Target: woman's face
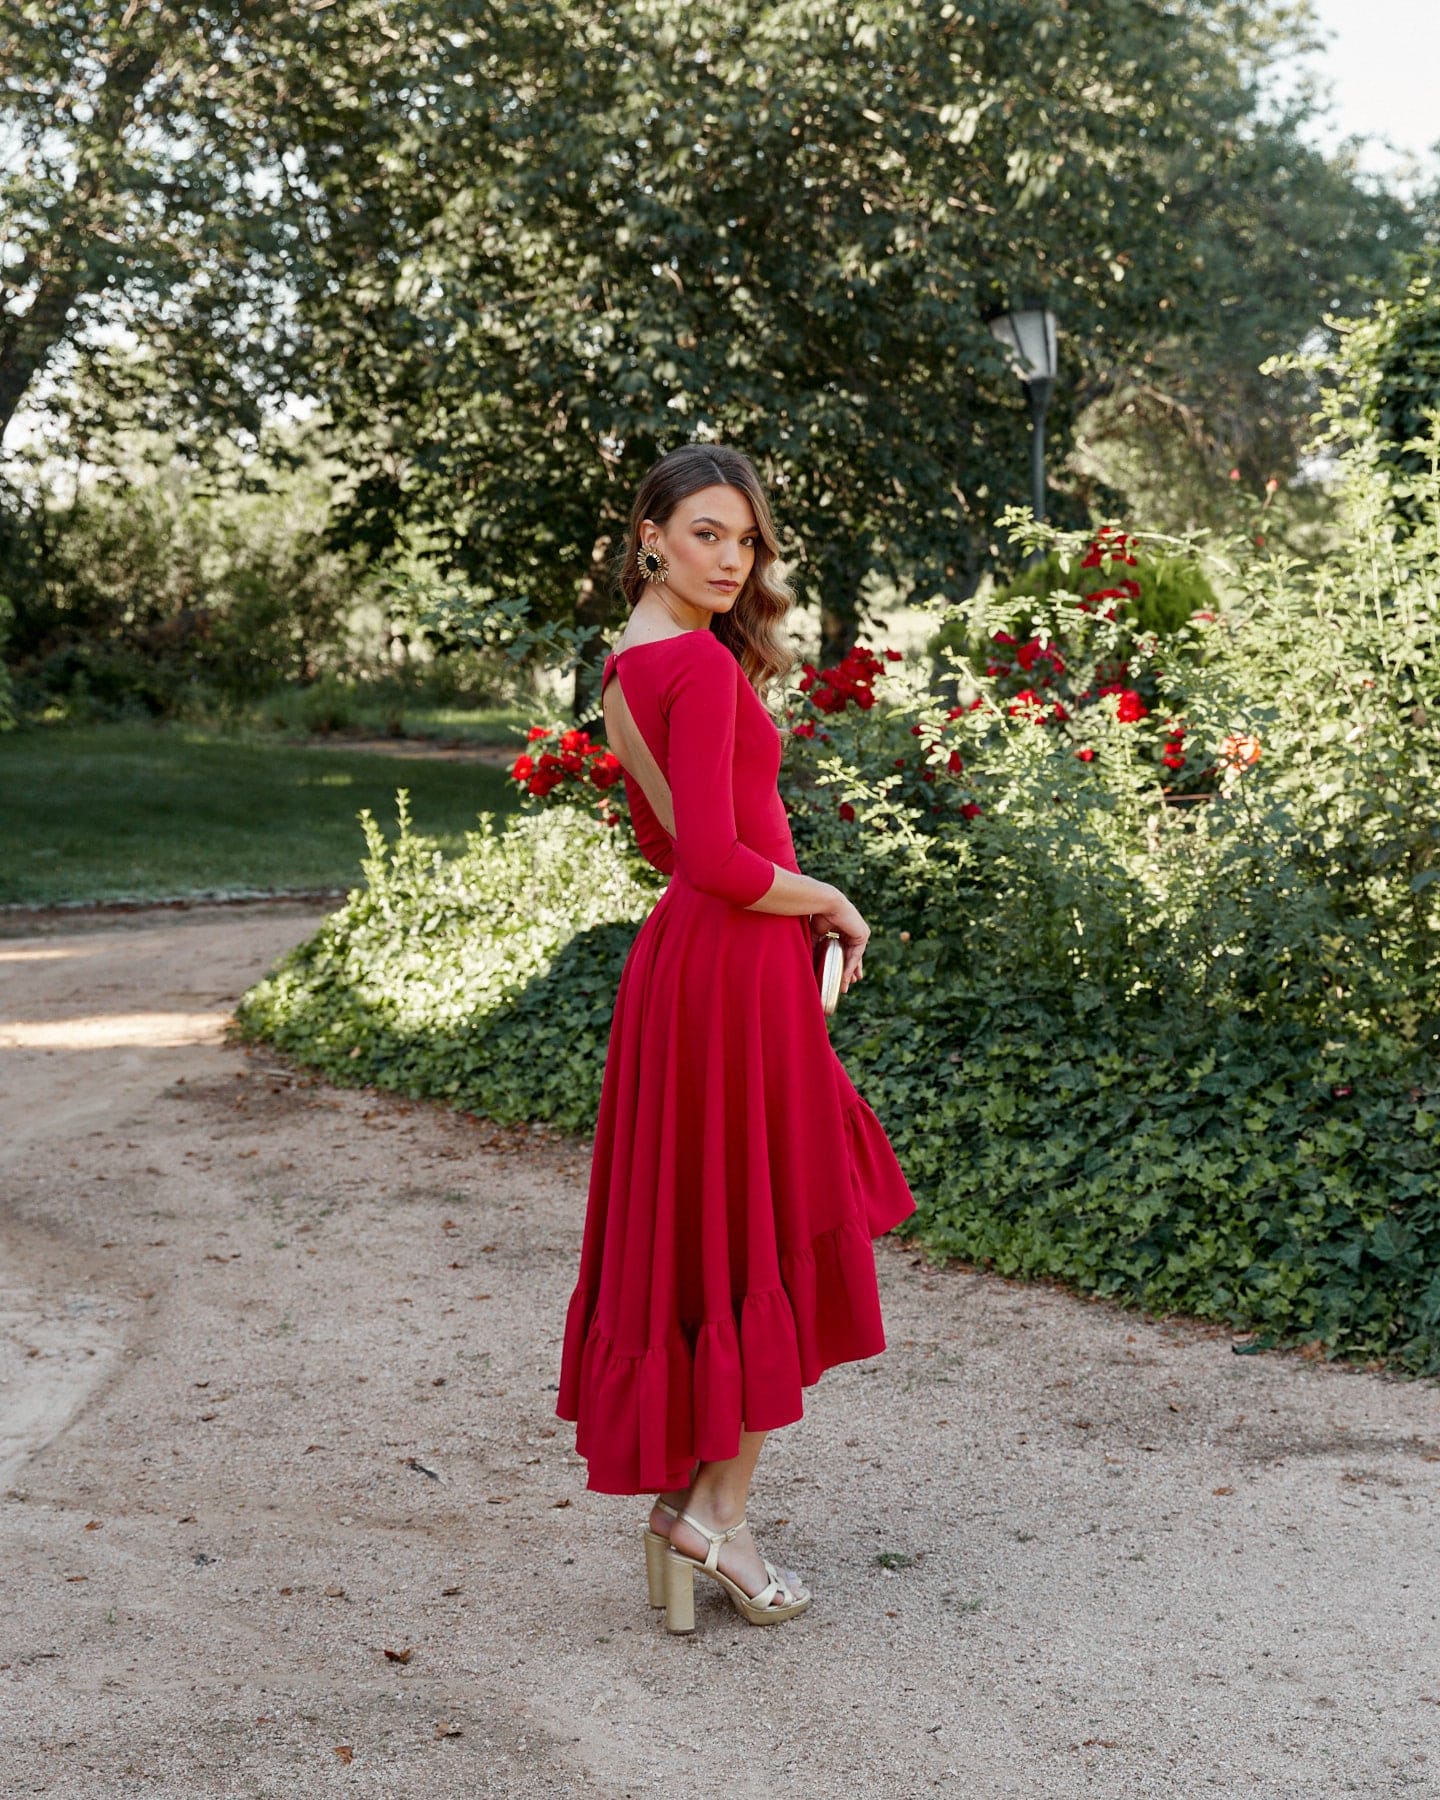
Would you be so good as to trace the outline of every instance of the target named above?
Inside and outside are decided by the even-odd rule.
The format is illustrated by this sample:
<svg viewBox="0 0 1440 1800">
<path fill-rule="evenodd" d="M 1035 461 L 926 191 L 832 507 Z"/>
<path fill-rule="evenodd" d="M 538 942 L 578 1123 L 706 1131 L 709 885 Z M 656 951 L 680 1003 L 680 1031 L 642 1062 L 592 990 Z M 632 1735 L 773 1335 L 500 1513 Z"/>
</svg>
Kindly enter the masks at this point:
<svg viewBox="0 0 1440 1800">
<path fill-rule="evenodd" d="M 641 543 L 659 549 L 670 565 L 664 589 L 680 600 L 709 613 L 728 612 L 751 574 L 760 538 L 750 501 L 743 491 L 726 485 L 716 485 L 696 491 L 681 501 L 662 528 L 644 520 L 640 532 Z"/>
</svg>

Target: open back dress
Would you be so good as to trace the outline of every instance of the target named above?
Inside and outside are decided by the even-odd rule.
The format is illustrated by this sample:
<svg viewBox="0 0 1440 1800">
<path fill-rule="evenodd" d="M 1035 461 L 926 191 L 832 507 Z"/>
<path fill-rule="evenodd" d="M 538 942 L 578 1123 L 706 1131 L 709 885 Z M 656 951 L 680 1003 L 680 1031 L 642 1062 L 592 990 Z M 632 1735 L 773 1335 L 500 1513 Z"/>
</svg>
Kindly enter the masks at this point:
<svg viewBox="0 0 1440 1800">
<path fill-rule="evenodd" d="M 782 735 L 731 651 L 707 627 L 629 646 L 606 657 L 601 690 L 615 677 L 639 735 L 669 787 L 675 832 L 664 828 L 638 780 L 626 770 L 625 789 L 642 853 L 671 879 L 635 936 L 618 982 L 595 1132 L 579 1274 L 566 1312 L 556 1416 L 575 1423 L 590 1490 L 627 1495 L 687 1487 L 695 1464 L 737 1455 L 741 1431 L 779 1428 L 803 1416 L 802 1391 L 832 1365 L 869 1357 L 885 1349 L 872 1241 L 914 1212 L 915 1201 L 877 1114 L 856 1090 L 833 1047 L 819 994 L 808 918 L 746 910 L 772 886 L 775 865 L 798 872 L 787 815 L 777 787 Z"/>
</svg>

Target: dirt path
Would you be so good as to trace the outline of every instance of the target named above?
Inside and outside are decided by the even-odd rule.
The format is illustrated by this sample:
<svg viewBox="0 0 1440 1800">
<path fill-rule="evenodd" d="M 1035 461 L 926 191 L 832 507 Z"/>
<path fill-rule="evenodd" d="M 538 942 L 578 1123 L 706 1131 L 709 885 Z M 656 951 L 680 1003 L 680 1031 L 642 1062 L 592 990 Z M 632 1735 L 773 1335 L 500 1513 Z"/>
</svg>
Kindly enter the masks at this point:
<svg viewBox="0 0 1440 1800">
<path fill-rule="evenodd" d="M 697 1636 L 670 1641 L 645 1603 L 636 1503 L 591 1495 L 553 1405 L 559 1335 L 578 1250 L 588 1146 L 314 1084 L 221 1041 L 234 997 L 317 916 L 286 910 L 109 919 L 0 940 L 0 1455 L 1 1459 L 0 1793 L 10 1796 L 444 1800 L 482 1796 L 964 1796 L 966 1800 L 1234 1796 L 1255 1800 L 1440 1794 L 1440 1630 L 1436 1592 L 1440 1411 L 1435 1390 L 1281 1357 L 1235 1357 L 1227 1333 L 1147 1323 L 1049 1291 L 921 1265 L 897 1242 L 879 1249 L 891 1350 L 810 1390 L 808 1418 L 767 1445 L 752 1516 L 770 1553 L 804 1572 L 819 1597 L 805 1620 L 767 1632 L 745 1627 L 707 1585 Z"/>
</svg>

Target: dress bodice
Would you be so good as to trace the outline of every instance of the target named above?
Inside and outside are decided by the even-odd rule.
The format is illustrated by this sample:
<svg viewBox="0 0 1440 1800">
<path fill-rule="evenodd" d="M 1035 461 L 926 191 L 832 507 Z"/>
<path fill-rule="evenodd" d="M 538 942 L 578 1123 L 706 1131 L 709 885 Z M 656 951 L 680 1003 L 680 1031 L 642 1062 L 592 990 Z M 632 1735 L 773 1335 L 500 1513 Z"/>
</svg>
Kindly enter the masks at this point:
<svg viewBox="0 0 1440 1800">
<path fill-rule="evenodd" d="M 640 848 L 652 865 L 744 907 L 754 903 L 774 881 L 774 864 L 798 871 L 789 823 L 777 786 L 782 749 L 782 735 L 730 650 L 705 627 L 609 652 L 602 673 L 601 694 L 613 674 L 619 681 L 634 724 L 669 787 L 676 822 L 673 836 L 661 823 L 636 776 L 625 770 L 625 789 Z"/>
</svg>

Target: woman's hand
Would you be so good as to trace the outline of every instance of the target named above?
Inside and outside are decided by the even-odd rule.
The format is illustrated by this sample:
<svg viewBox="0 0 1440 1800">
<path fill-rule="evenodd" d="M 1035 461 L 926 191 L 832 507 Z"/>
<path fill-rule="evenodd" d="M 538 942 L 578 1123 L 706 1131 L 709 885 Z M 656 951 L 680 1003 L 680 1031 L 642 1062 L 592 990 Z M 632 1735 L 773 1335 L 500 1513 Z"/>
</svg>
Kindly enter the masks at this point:
<svg viewBox="0 0 1440 1800">
<path fill-rule="evenodd" d="M 863 956 L 870 934 L 870 929 L 854 904 L 837 889 L 834 903 L 824 910 L 809 915 L 813 949 L 815 941 L 833 930 L 839 934 L 844 954 L 840 992 L 845 993 L 851 984 L 863 977 Z"/>
</svg>

